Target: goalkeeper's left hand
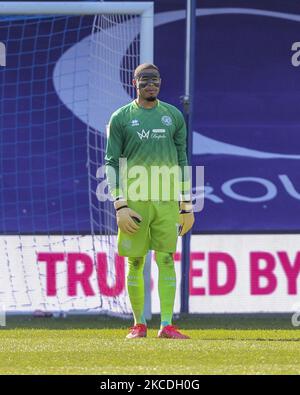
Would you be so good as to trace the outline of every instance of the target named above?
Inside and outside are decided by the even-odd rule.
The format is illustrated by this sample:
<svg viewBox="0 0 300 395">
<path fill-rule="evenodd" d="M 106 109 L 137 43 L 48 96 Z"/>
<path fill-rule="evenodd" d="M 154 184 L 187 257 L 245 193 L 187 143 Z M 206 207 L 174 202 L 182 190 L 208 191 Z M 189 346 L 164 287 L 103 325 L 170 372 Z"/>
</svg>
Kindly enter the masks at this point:
<svg viewBox="0 0 300 395">
<path fill-rule="evenodd" d="M 180 205 L 180 213 L 179 217 L 180 229 L 179 235 L 182 236 L 189 231 L 192 227 L 194 223 L 194 215 L 191 202 L 181 202 Z"/>
</svg>

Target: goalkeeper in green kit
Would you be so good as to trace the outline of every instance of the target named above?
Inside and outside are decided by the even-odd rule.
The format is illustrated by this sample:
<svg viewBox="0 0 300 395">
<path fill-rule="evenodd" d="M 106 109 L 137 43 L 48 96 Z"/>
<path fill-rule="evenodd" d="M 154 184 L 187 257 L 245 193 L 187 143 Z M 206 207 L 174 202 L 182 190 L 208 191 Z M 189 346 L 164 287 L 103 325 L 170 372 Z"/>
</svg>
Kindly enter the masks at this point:
<svg viewBox="0 0 300 395">
<path fill-rule="evenodd" d="M 177 238 L 190 230 L 194 223 L 194 219 L 190 191 L 190 181 L 187 175 L 186 136 L 186 127 L 182 113 L 175 107 L 157 99 L 161 83 L 160 73 L 155 65 L 146 63 L 138 66 L 134 73 L 133 83 L 137 91 L 137 99 L 120 108 L 112 114 L 109 125 L 105 161 L 108 184 L 114 200 L 118 229 L 118 255 L 128 257 L 127 288 L 134 317 L 134 325 L 127 336 L 128 339 L 146 337 L 147 333 L 147 326 L 144 316 L 144 284 L 143 269 L 148 250 L 154 250 L 159 273 L 158 287 L 161 312 L 161 326 L 158 334 L 158 338 L 187 339 L 172 323 L 176 286 L 176 278 L 173 255 L 176 250 Z M 164 178 L 165 169 L 171 169 L 168 179 Z"/>
</svg>

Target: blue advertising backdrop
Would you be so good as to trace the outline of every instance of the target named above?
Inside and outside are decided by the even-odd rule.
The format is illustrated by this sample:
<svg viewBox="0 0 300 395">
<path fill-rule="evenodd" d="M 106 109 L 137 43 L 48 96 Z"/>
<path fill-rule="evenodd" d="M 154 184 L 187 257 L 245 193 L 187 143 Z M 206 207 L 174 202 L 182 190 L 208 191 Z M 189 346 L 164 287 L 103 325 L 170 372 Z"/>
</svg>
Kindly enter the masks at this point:
<svg viewBox="0 0 300 395">
<path fill-rule="evenodd" d="M 300 196 L 300 109 L 300 68 L 292 65 L 292 44 L 300 40 L 300 4 L 293 1 L 276 2 L 264 1 L 224 1 L 200 1 L 197 10 L 195 97 L 192 164 L 205 166 L 205 209 L 197 215 L 193 233 L 218 232 L 284 232 L 300 230 L 299 218 Z M 53 47 L 50 59 L 51 67 L 45 68 L 45 52 L 49 44 L 41 39 L 39 49 L 33 55 L 30 51 L 30 40 L 28 40 L 28 51 L 19 51 L 19 42 L 23 39 L 23 50 L 27 32 L 32 37 L 32 29 L 24 29 L 23 24 L 7 33 L 2 22 L 0 41 L 12 40 L 7 57 L 7 68 L 0 68 L 1 98 L 1 132 L 0 145 L 1 153 L 0 233 L 58 231 L 63 226 L 65 231 L 89 231 L 89 203 L 86 164 L 86 125 L 66 108 L 61 108 L 60 98 L 55 93 L 52 78 L 54 67 L 64 51 L 71 47 L 78 38 L 75 33 L 66 34 L 60 29 L 50 42 Z M 155 63 L 159 66 L 163 81 L 160 98 L 182 109 L 180 98 L 184 91 L 185 24 L 184 1 L 155 1 Z M 49 85 L 49 94 L 46 98 L 41 96 L 45 83 Z M 41 138 L 41 130 L 49 137 L 46 148 Z M 47 182 L 47 200 L 39 187 Z M 83 27 L 80 38 L 86 37 L 90 33 Z M 59 195 L 65 197 L 59 199 L 60 211 L 58 216 L 56 200 Z M 38 219 L 31 217 L 32 205 Z M 60 155 L 60 168 L 54 164 Z M 47 164 L 47 175 L 41 161 Z M 64 43 L 55 50 L 55 44 Z"/>
</svg>

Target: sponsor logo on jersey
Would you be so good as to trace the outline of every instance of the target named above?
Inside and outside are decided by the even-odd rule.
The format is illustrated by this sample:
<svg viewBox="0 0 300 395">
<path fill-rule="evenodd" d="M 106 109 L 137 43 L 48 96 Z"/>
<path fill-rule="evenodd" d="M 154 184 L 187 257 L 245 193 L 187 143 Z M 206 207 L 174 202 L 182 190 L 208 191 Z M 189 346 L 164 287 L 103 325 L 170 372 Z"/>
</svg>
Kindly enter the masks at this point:
<svg viewBox="0 0 300 395">
<path fill-rule="evenodd" d="M 137 132 L 138 135 L 141 140 L 146 139 L 150 138 L 149 137 L 150 131 L 149 129 L 147 132 L 143 129 L 141 132 Z"/>
<path fill-rule="evenodd" d="M 164 133 L 167 131 L 164 129 L 153 129 L 152 132 L 155 133 Z"/>
<path fill-rule="evenodd" d="M 151 136 L 152 139 L 158 139 L 156 140 L 162 139 L 166 139 L 167 137 L 167 135 L 164 130 L 164 132 L 155 132 L 155 130 L 153 130 Z"/>
<path fill-rule="evenodd" d="M 164 125 L 168 126 L 172 125 L 172 120 L 170 116 L 165 116 L 167 115 L 163 116 L 162 116 L 161 120 Z"/>
<path fill-rule="evenodd" d="M 135 119 L 134 118 L 131 122 L 131 126 L 139 126 L 140 124 L 139 120 Z"/>
</svg>

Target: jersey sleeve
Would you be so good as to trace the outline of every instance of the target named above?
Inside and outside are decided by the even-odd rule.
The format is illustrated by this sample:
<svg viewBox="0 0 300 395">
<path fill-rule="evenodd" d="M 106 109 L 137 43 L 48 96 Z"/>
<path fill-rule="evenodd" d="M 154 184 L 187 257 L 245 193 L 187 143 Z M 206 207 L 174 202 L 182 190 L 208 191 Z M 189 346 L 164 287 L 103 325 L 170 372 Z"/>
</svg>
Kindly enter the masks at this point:
<svg viewBox="0 0 300 395">
<path fill-rule="evenodd" d="M 119 165 L 119 159 L 122 155 L 123 149 L 123 137 L 122 128 L 117 114 L 113 114 L 110 120 L 108 127 L 108 134 L 106 150 L 105 159 L 105 164 L 106 174 L 109 190 L 115 200 L 118 196 L 122 196 L 122 190 L 119 177 L 120 172 Z"/>
<path fill-rule="evenodd" d="M 177 150 L 178 164 L 181 171 L 181 180 L 179 180 L 180 186 L 181 200 L 186 201 L 191 199 L 191 185 L 188 165 L 186 141 L 187 141 L 187 133 L 186 124 L 182 113 L 179 110 L 176 114 L 176 130 L 174 136 L 174 142 Z"/>
</svg>

